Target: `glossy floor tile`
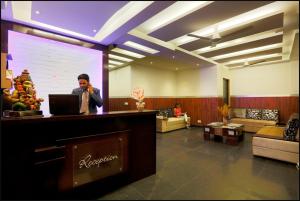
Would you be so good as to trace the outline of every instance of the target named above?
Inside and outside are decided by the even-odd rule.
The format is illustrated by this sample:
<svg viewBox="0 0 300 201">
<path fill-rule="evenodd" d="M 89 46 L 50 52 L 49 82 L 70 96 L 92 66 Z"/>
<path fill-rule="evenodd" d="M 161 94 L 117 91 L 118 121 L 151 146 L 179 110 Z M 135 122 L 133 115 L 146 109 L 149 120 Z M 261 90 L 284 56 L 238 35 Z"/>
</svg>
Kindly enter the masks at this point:
<svg viewBox="0 0 300 201">
<path fill-rule="evenodd" d="M 210 200 L 220 199 L 231 200 L 240 199 L 293 200 L 299 200 L 299 171 L 294 164 L 284 162 L 260 157 L 254 157 L 252 154 L 252 133 L 246 133 L 245 139 L 236 146 L 227 145 L 220 142 L 210 141 L 204 141 L 203 136 L 203 129 L 199 127 L 193 127 L 189 129 L 182 129 L 162 134 L 157 132 L 157 170 L 156 174 L 130 184 L 114 191 L 99 198 L 101 200 L 197 200 L 207 199 Z"/>
</svg>

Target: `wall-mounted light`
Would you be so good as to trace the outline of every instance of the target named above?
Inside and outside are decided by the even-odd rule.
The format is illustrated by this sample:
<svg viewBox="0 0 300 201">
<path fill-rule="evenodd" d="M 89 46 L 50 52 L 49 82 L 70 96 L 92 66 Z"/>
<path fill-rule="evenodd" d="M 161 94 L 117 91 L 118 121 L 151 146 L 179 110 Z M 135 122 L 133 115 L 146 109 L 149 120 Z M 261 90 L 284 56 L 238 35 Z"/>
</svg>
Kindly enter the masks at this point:
<svg viewBox="0 0 300 201">
<path fill-rule="evenodd" d="M 35 35 L 40 36 L 47 38 L 59 40 L 70 43 L 77 44 L 81 44 L 83 43 L 79 40 L 63 36 L 60 35 L 47 32 L 35 29 L 31 30 L 30 28 L 27 32 L 27 33 Z"/>
</svg>

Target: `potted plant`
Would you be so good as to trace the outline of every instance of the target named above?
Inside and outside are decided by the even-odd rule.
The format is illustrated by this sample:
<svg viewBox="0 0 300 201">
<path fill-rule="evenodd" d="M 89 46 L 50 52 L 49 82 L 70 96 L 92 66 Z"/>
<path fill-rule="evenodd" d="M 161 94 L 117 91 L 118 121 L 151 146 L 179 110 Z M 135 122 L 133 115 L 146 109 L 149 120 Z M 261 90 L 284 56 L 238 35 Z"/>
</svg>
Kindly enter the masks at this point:
<svg viewBox="0 0 300 201">
<path fill-rule="evenodd" d="M 131 97 L 136 100 L 138 101 L 136 103 L 138 111 L 143 111 L 143 110 L 145 106 L 145 102 L 143 102 L 144 98 L 144 90 L 140 88 L 137 88 L 133 89 L 133 90 L 131 94 Z"/>
<path fill-rule="evenodd" d="M 230 106 L 229 106 L 226 104 L 222 105 L 224 106 L 218 107 L 218 110 L 222 116 L 223 120 L 223 123 L 226 125 L 228 122 L 229 112 Z"/>
</svg>

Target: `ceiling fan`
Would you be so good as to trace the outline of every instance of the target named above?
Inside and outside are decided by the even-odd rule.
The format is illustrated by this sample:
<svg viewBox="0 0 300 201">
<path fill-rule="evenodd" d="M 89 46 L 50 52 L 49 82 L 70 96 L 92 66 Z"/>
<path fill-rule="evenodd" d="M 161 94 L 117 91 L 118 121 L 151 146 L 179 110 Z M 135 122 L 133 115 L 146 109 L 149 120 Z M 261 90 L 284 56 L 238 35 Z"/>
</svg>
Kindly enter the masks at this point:
<svg viewBox="0 0 300 201">
<path fill-rule="evenodd" d="M 226 35 L 222 36 L 217 32 L 216 32 L 210 37 L 206 37 L 200 36 L 193 34 L 187 34 L 187 36 L 195 37 L 200 39 L 203 40 L 210 42 L 210 46 L 213 47 L 214 47 L 219 43 L 222 41 L 223 41 L 227 38 L 232 37 L 232 36 L 240 34 L 249 30 L 250 29 L 252 29 L 252 26 L 248 26 L 246 27 L 241 29 Z"/>
</svg>

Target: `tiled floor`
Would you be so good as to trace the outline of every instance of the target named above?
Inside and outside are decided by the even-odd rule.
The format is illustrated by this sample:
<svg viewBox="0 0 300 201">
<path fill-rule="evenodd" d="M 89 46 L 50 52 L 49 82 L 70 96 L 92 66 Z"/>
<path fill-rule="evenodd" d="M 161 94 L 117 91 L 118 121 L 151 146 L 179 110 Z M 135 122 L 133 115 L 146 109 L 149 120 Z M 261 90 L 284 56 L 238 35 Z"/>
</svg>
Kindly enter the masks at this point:
<svg viewBox="0 0 300 201">
<path fill-rule="evenodd" d="M 194 127 L 189 129 L 183 129 L 163 134 L 157 133 L 157 171 L 155 175 L 145 178 L 108 194 L 98 199 L 101 200 L 147 200 L 164 199 L 175 200 L 194 199 L 198 200 L 205 199 L 266 199 L 270 200 L 295 199 L 299 200 L 299 171 L 294 164 L 258 157 L 253 157 L 251 150 L 251 134 L 247 132 L 244 141 L 237 146 L 233 146 L 212 141 L 203 141 L 203 130 L 199 127 Z"/>
</svg>

